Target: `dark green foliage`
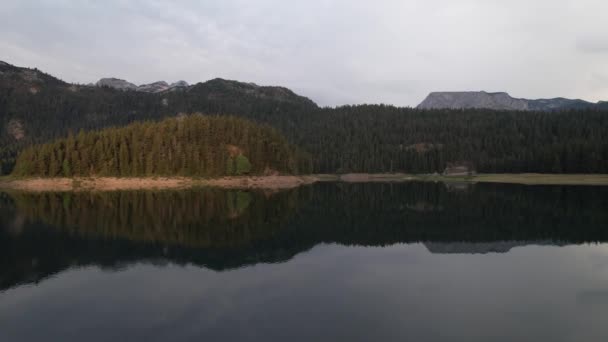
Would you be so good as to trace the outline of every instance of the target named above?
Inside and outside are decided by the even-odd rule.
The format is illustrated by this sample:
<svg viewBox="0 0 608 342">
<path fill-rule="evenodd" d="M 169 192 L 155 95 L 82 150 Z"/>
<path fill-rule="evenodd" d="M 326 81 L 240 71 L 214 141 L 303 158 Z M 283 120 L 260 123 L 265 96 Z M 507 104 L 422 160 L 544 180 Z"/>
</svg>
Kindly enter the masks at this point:
<svg viewBox="0 0 608 342">
<path fill-rule="evenodd" d="M 71 174 L 71 170 L 69 165 L 69 161 L 68 159 L 64 159 L 62 165 L 62 175 L 65 177 L 69 177 L 73 174 Z"/>
<path fill-rule="evenodd" d="M 300 156 L 276 130 L 268 126 L 258 125 L 246 120 L 227 116 L 212 116 L 192 115 L 192 116 L 167 119 L 160 122 L 134 123 L 122 128 L 111 128 L 87 133 L 81 132 L 75 137 L 71 136 L 49 143 L 26 148 L 19 157 L 13 174 L 20 176 L 56 176 L 60 174 L 59 165 L 62 165 L 61 176 L 135 176 L 158 175 L 205 176 L 239 175 L 249 173 L 260 174 L 269 169 L 288 174 L 308 173 L 312 170 L 297 168 L 308 163 L 295 159 Z M 241 151 L 235 158 L 229 157 L 232 150 Z"/>
<path fill-rule="evenodd" d="M 608 113 L 594 110 L 559 112 L 510 112 L 486 110 L 439 110 L 427 111 L 378 105 L 362 105 L 320 110 L 311 114 L 307 121 L 300 122 L 294 141 L 313 155 L 314 170 L 318 172 L 381 172 L 400 171 L 416 173 L 442 172 L 449 162 L 470 162 L 478 172 L 608 173 L 608 165 Z"/>
<path fill-rule="evenodd" d="M 229 156 L 226 160 L 226 175 L 234 175 L 235 173 L 235 163 L 233 158 Z"/>
<path fill-rule="evenodd" d="M 251 164 L 249 161 L 249 159 L 242 154 L 239 154 L 235 159 L 235 163 L 236 167 L 235 172 L 239 175 L 247 174 L 251 172 Z"/>
</svg>

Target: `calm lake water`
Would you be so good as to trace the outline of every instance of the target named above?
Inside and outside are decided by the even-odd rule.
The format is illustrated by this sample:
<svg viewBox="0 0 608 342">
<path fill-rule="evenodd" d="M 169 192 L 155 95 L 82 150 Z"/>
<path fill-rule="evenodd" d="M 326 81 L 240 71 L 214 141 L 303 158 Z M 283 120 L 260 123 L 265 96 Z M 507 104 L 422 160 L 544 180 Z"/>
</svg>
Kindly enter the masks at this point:
<svg viewBox="0 0 608 342">
<path fill-rule="evenodd" d="M 607 341 L 608 329 L 608 187 L 534 186 L 477 184 L 473 186 L 424 183 L 386 184 L 338 184 L 326 183 L 279 193 L 200 189 L 183 191 L 58 194 L 0 194 L 0 341 L 491 341 Z"/>
</svg>

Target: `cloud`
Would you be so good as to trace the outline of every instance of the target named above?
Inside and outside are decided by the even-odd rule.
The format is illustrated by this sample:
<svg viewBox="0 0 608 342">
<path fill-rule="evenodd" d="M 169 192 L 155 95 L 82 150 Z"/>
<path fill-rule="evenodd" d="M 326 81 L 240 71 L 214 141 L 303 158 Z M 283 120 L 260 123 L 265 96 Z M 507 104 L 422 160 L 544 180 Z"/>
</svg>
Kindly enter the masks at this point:
<svg viewBox="0 0 608 342">
<path fill-rule="evenodd" d="M 582 51 L 588 53 L 608 53 L 608 35 L 603 37 L 599 36 L 588 37 L 582 38 L 577 41 L 577 48 Z"/>
<path fill-rule="evenodd" d="M 194 82 L 220 77 L 258 83 L 288 86 L 325 106 L 352 103 L 386 103 L 415 106 L 432 90 L 470 90 L 507 91 L 519 97 L 602 97 L 601 93 L 594 92 L 588 74 L 605 71 L 605 62 L 595 56 L 607 51 L 607 40 L 593 33 L 608 32 L 608 22 L 602 19 L 608 8 L 608 2 L 595 0 L 541 0 L 533 1 L 463 0 L 458 2 L 445 0 L 378 0 L 374 2 L 345 0 L 317 0 L 290 2 L 277 0 L 157 1 L 131 1 L 107 0 L 102 2 L 69 0 L 57 1 L 20 0 L 0 6 L 0 45 L 3 54 L 0 58 L 17 65 L 35 66 L 69 81 L 87 83 L 106 76 L 122 77 L 136 83 L 147 83 L 161 79 Z"/>
</svg>

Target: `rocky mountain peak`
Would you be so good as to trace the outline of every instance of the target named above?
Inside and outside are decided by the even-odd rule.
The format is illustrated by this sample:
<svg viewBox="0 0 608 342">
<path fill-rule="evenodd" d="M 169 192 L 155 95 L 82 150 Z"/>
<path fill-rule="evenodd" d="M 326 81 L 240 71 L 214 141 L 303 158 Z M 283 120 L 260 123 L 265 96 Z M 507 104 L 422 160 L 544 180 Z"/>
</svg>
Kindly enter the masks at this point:
<svg viewBox="0 0 608 342">
<path fill-rule="evenodd" d="M 122 79 L 114 78 L 101 78 L 96 84 L 96 86 L 101 87 L 108 87 L 120 90 L 137 90 L 137 86 L 134 84 Z"/>
<path fill-rule="evenodd" d="M 184 88 L 189 86 L 189 85 L 186 81 L 180 80 L 176 82 L 175 82 L 170 85 L 170 88 Z"/>
<path fill-rule="evenodd" d="M 146 84 L 138 86 L 136 90 L 138 91 L 155 93 L 164 91 L 168 89 L 169 87 L 168 83 L 164 81 L 158 81 L 148 84 Z"/>
<path fill-rule="evenodd" d="M 483 91 L 471 91 L 467 92 L 433 92 L 417 107 L 421 109 L 444 109 L 442 108 L 455 109 L 484 108 L 499 110 L 529 110 L 527 100 L 513 98 L 505 92 L 499 92 L 491 93 Z"/>
</svg>

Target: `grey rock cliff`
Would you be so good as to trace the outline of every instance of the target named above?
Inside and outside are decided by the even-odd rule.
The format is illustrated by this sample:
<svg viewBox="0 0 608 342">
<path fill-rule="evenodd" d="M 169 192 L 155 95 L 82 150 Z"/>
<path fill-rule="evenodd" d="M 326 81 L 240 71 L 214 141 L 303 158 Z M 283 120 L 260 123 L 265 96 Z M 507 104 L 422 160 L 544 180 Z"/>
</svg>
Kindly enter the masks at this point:
<svg viewBox="0 0 608 342">
<path fill-rule="evenodd" d="M 433 92 L 417 107 L 421 109 L 432 109 L 443 108 L 456 109 L 479 108 L 484 108 L 500 110 L 528 110 L 528 104 L 526 100 L 513 98 L 506 93 L 502 92 L 496 93 L 489 93 L 482 91 L 478 92 Z"/>
<path fill-rule="evenodd" d="M 569 109 L 573 109 L 592 108 L 601 105 L 601 102 L 596 104 L 578 99 L 555 98 L 551 99 L 540 99 L 534 100 L 518 98 L 514 98 L 504 92 L 499 92 L 491 93 L 483 91 L 473 91 L 469 92 L 432 92 L 419 104 L 417 108 L 422 109 L 469 109 L 473 108 L 499 110 L 512 110 L 527 111 L 531 110 L 542 111 L 549 111 Z"/>
</svg>

